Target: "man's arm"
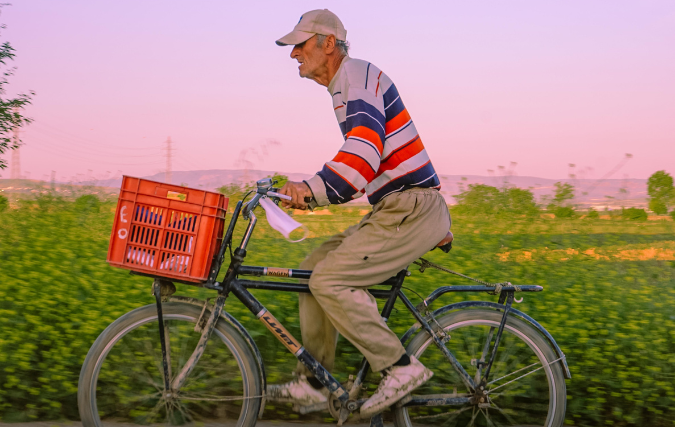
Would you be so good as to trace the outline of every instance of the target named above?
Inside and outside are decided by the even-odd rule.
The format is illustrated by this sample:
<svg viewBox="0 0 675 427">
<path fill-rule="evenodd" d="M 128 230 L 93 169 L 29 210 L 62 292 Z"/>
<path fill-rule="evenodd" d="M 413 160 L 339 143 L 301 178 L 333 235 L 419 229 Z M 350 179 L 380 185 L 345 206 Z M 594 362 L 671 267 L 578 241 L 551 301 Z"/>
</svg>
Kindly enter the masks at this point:
<svg viewBox="0 0 675 427">
<path fill-rule="evenodd" d="M 381 92 L 377 96 L 374 90 L 358 88 L 352 86 L 349 90 L 349 98 L 346 105 L 345 142 L 336 156 L 330 161 L 313 177 L 306 181 L 315 197 L 318 205 L 336 204 L 345 203 L 358 197 L 360 192 L 364 192 L 365 186 L 377 176 L 385 139 L 385 120 L 384 107 Z"/>
</svg>

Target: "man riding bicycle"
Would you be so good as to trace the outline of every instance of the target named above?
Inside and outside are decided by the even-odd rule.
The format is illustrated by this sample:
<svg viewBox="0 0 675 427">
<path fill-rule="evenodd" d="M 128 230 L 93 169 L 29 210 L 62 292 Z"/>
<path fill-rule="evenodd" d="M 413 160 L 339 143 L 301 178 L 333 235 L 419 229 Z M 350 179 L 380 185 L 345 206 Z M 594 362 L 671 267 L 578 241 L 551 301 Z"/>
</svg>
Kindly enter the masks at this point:
<svg viewBox="0 0 675 427">
<path fill-rule="evenodd" d="M 434 374 L 413 357 L 407 355 L 398 337 L 388 328 L 367 288 L 388 279 L 430 250 L 447 235 L 451 222 L 447 206 L 439 191 L 440 182 L 414 125 L 392 80 L 372 63 L 349 57 L 344 26 L 336 15 L 326 9 L 306 12 L 292 31 L 275 42 L 280 46 L 293 45 L 290 57 L 299 61 L 299 75 L 327 87 L 332 99 L 332 105 L 345 141 L 338 154 L 308 181 L 287 183 L 279 192 L 292 197 L 292 201 L 284 201 L 283 207 L 301 209 L 349 202 L 365 194 L 374 208 L 359 223 L 332 237 L 309 255 L 300 265 L 301 269 L 314 270 L 308 284 L 312 293 L 299 295 L 300 325 L 304 347 L 329 371 L 333 368 L 338 332 L 352 342 L 367 359 L 373 370 L 381 372 L 383 377 L 377 391 L 361 408 L 361 415 L 375 414 L 382 411 L 428 380 Z M 269 386 L 270 398 L 290 400 L 303 406 L 327 401 L 328 392 L 303 364 L 298 363 L 296 380 L 283 385 Z"/>
</svg>

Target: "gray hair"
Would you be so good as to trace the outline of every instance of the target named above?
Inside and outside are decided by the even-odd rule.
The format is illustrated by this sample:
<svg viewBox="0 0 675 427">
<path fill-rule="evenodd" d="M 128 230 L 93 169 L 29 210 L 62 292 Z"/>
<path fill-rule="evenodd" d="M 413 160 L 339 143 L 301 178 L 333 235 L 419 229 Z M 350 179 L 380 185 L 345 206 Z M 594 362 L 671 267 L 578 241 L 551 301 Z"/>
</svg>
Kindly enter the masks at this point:
<svg viewBox="0 0 675 427">
<path fill-rule="evenodd" d="M 344 56 L 348 55 L 348 51 L 350 46 L 348 41 L 336 40 L 336 46 L 340 54 L 344 55 Z M 320 48 L 322 47 L 324 42 L 327 37 L 326 35 L 318 34 L 315 36 L 317 37 L 316 42 L 316 46 Z"/>
</svg>

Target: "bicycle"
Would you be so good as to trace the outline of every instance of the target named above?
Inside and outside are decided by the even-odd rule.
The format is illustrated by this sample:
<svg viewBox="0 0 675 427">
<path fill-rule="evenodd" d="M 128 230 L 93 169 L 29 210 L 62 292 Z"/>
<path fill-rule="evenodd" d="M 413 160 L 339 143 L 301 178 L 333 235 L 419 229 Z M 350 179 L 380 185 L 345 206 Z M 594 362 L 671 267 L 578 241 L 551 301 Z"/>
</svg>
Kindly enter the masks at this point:
<svg viewBox="0 0 675 427">
<path fill-rule="evenodd" d="M 302 362 L 331 393 L 327 407 L 300 407 L 301 412 L 327 409 L 341 426 L 351 415 L 357 419 L 369 364 L 364 357 L 357 372 L 342 384 L 312 357 L 276 318 L 248 290 L 262 290 L 309 293 L 307 284 L 244 279 L 239 276 L 266 276 L 309 280 L 312 271 L 244 265 L 246 250 L 257 221 L 254 211 L 262 198 L 267 197 L 278 203 L 283 198 L 269 178 L 258 181 L 254 196 L 248 203 L 238 202 L 206 281 L 202 286 L 218 292 L 213 303 L 175 295 L 175 283 L 152 275 L 155 303 L 134 310 L 122 316 L 105 329 L 92 346 L 83 364 L 78 387 L 78 403 L 83 426 L 102 426 L 102 419 L 129 420 L 142 424 L 161 422 L 178 425 L 193 422 L 235 422 L 239 426 L 254 426 L 264 410 L 267 384 L 265 370 L 259 349 L 247 329 L 223 309 L 230 294 L 240 300 L 295 357 Z M 540 292 L 541 286 L 482 282 L 420 258 L 420 272 L 433 267 L 478 282 L 474 285 L 441 286 L 415 307 L 403 291 L 404 279 L 412 274 L 407 268 L 381 284 L 389 289 L 369 289 L 374 297 L 386 300 L 381 315 L 389 320 L 396 302 L 400 301 L 417 321 L 400 339 L 409 354 L 414 355 L 435 373 L 432 379 L 390 408 L 396 426 L 427 425 L 542 425 L 550 427 L 563 425 L 566 405 L 566 378 L 571 378 L 565 356 L 551 335 L 531 317 L 513 307 L 515 292 Z M 466 301 L 447 305 L 432 311 L 430 305 L 442 295 L 453 292 L 485 292 L 499 296 L 497 303 L 485 301 Z M 232 252 L 233 232 L 240 214 L 248 223 L 240 245 Z M 216 281 L 229 247 L 231 260 L 223 281 Z M 371 426 L 383 425 L 382 413 L 371 417 Z M 451 249 L 452 240 L 451 233 L 440 247 L 446 252 Z"/>
</svg>

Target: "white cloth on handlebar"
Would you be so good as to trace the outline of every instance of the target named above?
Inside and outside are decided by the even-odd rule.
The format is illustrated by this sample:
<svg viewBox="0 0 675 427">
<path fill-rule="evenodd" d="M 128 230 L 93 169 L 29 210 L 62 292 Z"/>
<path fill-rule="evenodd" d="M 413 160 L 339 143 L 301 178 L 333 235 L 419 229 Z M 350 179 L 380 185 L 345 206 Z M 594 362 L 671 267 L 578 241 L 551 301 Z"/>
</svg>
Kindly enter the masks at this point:
<svg viewBox="0 0 675 427">
<path fill-rule="evenodd" d="M 306 227 L 302 224 L 296 221 L 280 208 L 271 200 L 268 198 L 262 198 L 259 203 L 266 212 L 267 220 L 271 227 L 281 233 L 288 240 L 291 232 L 301 227 L 305 228 L 305 234 L 300 240 L 290 240 L 293 242 L 299 242 L 305 239 L 308 233 Z"/>
</svg>

